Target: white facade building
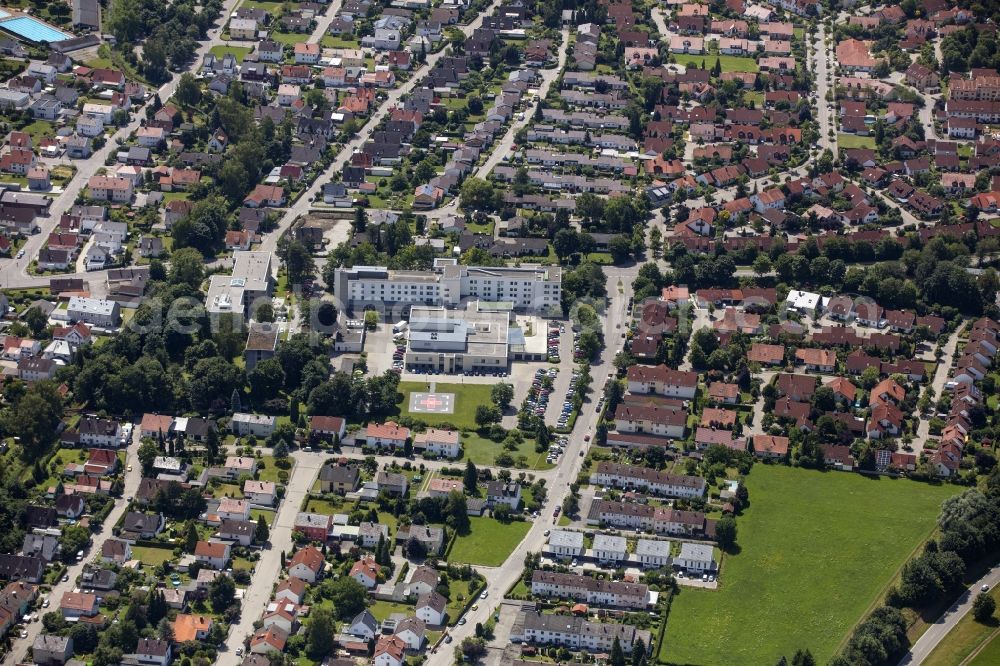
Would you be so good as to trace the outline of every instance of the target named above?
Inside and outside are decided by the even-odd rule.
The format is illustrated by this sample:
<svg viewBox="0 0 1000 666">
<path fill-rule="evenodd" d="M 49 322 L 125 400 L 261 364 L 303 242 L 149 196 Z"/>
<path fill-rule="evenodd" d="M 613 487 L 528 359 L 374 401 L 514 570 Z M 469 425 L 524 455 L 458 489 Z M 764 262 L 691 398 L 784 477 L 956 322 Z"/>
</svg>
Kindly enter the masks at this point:
<svg viewBox="0 0 1000 666">
<path fill-rule="evenodd" d="M 565 558 L 573 558 L 581 556 L 584 551 L 584 533 L 565 530 L 553 530 L 548 539 L 548 554 Z"/>
<path fill-rule="evenodd" d="M 71 322 L 83 322 L 89 325 L 103 328 L 112 329 L 118 327 L 120 320 L 120 306 L 116 301 L 83 297 L 71 297 L 67 309 L 67 314 Z"/>
<path fill-rule="evenodd" d="M 679 555 L 674 561 L 674 565 L 685 570 L 702 572 L 715 570 L 715 563 L 713 557 L 713 547 L 705 544 L 683 543 Z"/>
<path fill-rule="evenodd" d="M 480 267 L 459 265 L 454 259 L 436 259 L 433 273 L 410 271 L 391 271 L 384 267 L 360 266 L 336 271 L 336 295 L 350 308 L 374 305 L 410 304 L 456 306 L 464 299 L 477 299 L 512 303 L 515 309 L 533 311 L 548 311 L 559 307 L 561 298 L 561 268 L 537 265 L 523 265 L 519 267 Z"/>
<path fill-rule="evenodd" d="M 671 542 L 658 540 L 646 539 L 638 539 L 636 545 L 634 554 L 644 568 L 660 568 L 670 565 Z"/>
</svg>

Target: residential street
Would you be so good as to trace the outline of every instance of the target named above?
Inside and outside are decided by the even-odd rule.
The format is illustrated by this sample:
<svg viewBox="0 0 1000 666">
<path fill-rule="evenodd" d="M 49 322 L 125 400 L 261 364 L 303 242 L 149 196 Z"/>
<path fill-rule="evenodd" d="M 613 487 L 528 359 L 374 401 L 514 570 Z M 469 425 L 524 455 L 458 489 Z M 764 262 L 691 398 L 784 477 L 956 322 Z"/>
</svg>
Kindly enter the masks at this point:
<svg viewBox="0 0 1000 666">
<path fill-rule="evenodd" d="M 835 73 L 835 61 L 832 44 L 828 45 L 825 25 L 819 23 L 817 33 L 818 43 L 810 46 L 810 51 L 813 62 L 812 68 L 817 86 L 816 91 L 816 103 L 818 110 L 818 127 L 819 133 L 818 146 L 820 150 L 829 149 L 836 158 L 837 150 L 836 135 L 837 129 L 833 124 L 835 113 L 833 109 L 835 101 L 827 99 Z M 834 138 L 829 135 L 832 129 Z"/>
<path fill-rule="evenodd" d="M 298 451 L 292 455 L 295 465 L 286 488 L 286 493 L 270 529 L 270 546 L 260 551 L 261 556 L 253 573 L 251 583 L 244 594 L 240 621 L 231 627 L 226 642 L 226 649 L 220 653 L 216 663 L 220 666 L 238 666 L 242 660 L 234 651 L 255 631 L 253 626 L 270 600 L 273 587 L 281 572 L 281 551 L 291 553 L 293 545 L 292 534 L 294 523 L 302 502 L 314 483 L 328 454 L 322 453 L 305 453 Z"/>
<path fill-rule="evenodd" d="M 749 427 L 745 429 L 744 434 L 747 438 L 751 438 L 755 435 L 760 435 L 765 434 L 762 425 L 763 418 L 765 414 L 764 409 L 764 402 L 765 402 L 762 391 L 753 405 L 752 416 L 752 422 Z M 758 374 L 761 381 L 761 388 L 769 384 L 778 373 L 774 371 L 764 371 Z"/>
<path fill-rule="evenodd" d="M 0 285 L 3 289 L 48 286 L 50 276 L 39 277 L 27 275 L 26 271 L 29 264 L 35 258 L 62 215 L 74 205 L 80 192 L 85 189 L 89 180 L 119 148 L 118 139 L 124 140 L 139 128 L 145 117 L 145 107 L 134 110 L 131 122 L 113 134 L 102 149 L 94 152 L 89 159 L 74 160 L 73 164 L 77 169 L 77 173 L 61 194 L 53 200 L 48 217 L 39 219 L 41 232 L 28 237 L 24 247 L 24 258 L 19 261 L 9 261 L 0 266 Z M 227 44 L 221 40 L 221 28 L 215 28 L 209 31 L 209 39 L 202 43 L 193 56 L 190 69 L 197 70 L 203 58 L 213 46 Z M 174 72 L 170 80 L 157 89 L 149 92 L 157 94 L 164 103 L 173 93 L 180 79 L 182 72 Z M 221 23 L 225 22 L 240 0 L 226 0 L 220 18 Z M 59 277 L 80 277 L 93 280 L 106 275 L 105 271 L 90 273 L 60 274 Z"/>
<path fill-rule="evenodd" d="M 671 34 L 667 27 L 665 16 L 662 6 L 656 5 L 651 12 L 654 23 L 660 35 L 662 41 L 669 43 L 669 41 Z"/>
<path fill-rule="evenodd" d="M 378 108 L 371 116 L 356 137 L 342 147 L 326 170 L 318 176 L 312 184 L 282 216 L 275 230 L 265 236 L 257 251 L 272 252 L 276 250 L 278 240 L 297 218 L 308 213 L 315 199 L 321 192 L 323 185 L 330 181 L 333 175 L 339 173 L 355 151 L 359 150 L 370 137 L 379 123 L 402 98 L 414 89 L 423 78 L 446 53 L 447 48 L 427 55 L 426 66 L 412 73 L 409 81 L 397 88 L 390 90 Z M 492 15 L 501 0 L 493 0 L 490 6 L 483 10 L 474 21 L 467 25 L 454 26 L 467 36 L 471 35 L 474 30 L 482 25 L 484 18 Z M 273 269 L 277 271 L 278 266 L 276 261 Z"/>
<path fill-rule="evenodd" d="M 552 528 L 557 521 L 552 516 L 554 509 L 562 503 L 569 490 L 569 486 L 577 477 L 590 442 L 583 439 L 586 435 L 592 436 L 597 421 L 596 402 L 599 398 L 606 378 L 615 371 L 611 361 L 622 346 L 620 323 L 624 327 L 627 321 L 627 304 L 637 267 L 607 269 L 609 302 L 604 323 L 607 347 L 591 368 L 593 380 L 592 391 L 578 419 L 556 475 L 547 482 L 547 500 L 538 519 L 533 522 L 530 531 L 501 566 L 490 570 L 487 579 L 487 600 L 479 602 L 479 610 L 466 612 L 467 623 L 447 630 L 455 642 L 450 645 L 442 643 L 436 652 L 428 654 L 427 666 L 449 666 L 454 662 L 453 647 L 463 639 L 472 636 L 476 623 L 485 623 L 507 591 L 522 573 L 525 555 L 530 552 L 539 552 L 546 542 L 545 530 Z M 503 636 L 506 632 L 497 630 L 497 636 Z M 622 285 L 619 292 L 619 279 Z"/>
<path fill-rule="evenodd" d="M 899 663 L 899 666 L 919 666 L 957 623 L 971 610 L 976 596 L 985 584 L 991 589 L 1000 583 L 1000 565 L 994 567 L 985 575 L 969 587 L 955 603 L 933 624 L 926 631 L 917 641 Z"/>
<path fill-rule="evenodd" d="M 129 503 L 127 499 L 133 496 L 138 489 L 141 478 L 141 467 L 137 458 L 139 443 L 139 429 L 135 428 L 132 441 L 126 450 L 126 469 L 132 464 L 132 472 L 125 471 L 123 496 L 115 500 L 115 505 L 104 522 L 101 531 L 93 534 L 91 546 L 85 553 L 83 561 L 69 565 L 67 572 L 69 579 L 65 583 L 61 578 L 52 588 L 48 595 L 52 609 L 56 610 L 64 593 L 73 591 L 77 586 L 77 579 L 82 573 L 84 564 L 91 562 L 101 553 L 104 544 L 108 539 L 113 537 L 112 528 L 125 514 Z M 25 625 L 28 635 L 25 639 L 14 638 L 9 654 L 13 654 L 15 664 L 24 662 L 27 652 L 44 628 L 43 624 L 39 621 Z"/>
<path fill-rule="evenodd" d="M 943 354 L 936 368 L 934 376 L 925 391 L 933 390 L 933 398 L 935 403 L 945 391 L 945 387 L 955 354 L 961 327 L 951 334 L 943 348 Z M 929 418 L 920 418 L 916 435 L 912 443 L 913 453 L 919 457 L 929 436 Z"/>
<path fill-rule="evenodd" d="M 553 68 L 538 70 L 542 79 L 536 101 L 528 105 L 523 112 L 523 120 L 518 120 L 516 115 L 505 135 L 496 143 L 489 157 L 476 171 L 474 176 L 480 178 L 486 178 L 492 170 L 504 160 L 505 156 L 509 155 L 518 131 L 532 122 L 534 113 L 540 100 L 545 99 L 551 85 L 555 81 L 566 64 L 570 34 L 568 29 L 562 29 L 562 41 L 558 53 L 558 65 Z"/>
</svg>

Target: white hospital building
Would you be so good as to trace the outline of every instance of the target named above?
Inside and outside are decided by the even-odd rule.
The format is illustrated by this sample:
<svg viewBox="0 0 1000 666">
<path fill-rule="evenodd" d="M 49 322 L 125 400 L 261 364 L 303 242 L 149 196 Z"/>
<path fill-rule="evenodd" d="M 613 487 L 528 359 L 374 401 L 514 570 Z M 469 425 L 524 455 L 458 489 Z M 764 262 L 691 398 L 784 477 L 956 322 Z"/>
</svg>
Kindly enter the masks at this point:
<svg viewBox="0 0 1000 666">
<path fill-rule="evenodd" d="M 405 271 L 394 271 L 378 266 L 359 266 L 337 270 L 335 282 L 335 293 L 347 309 L 363 308 L 370 305 L 379 308 L 396 305 L 415 305 L 457 307 L 464 299 L 476 299 L 493 302 L 510 303 L 515 310 L 546 312 L 560 308 L 561 297 L 561 267 L 526 265 L 518 267 L 481 267 L 460 265 L 453 258 L 440 258 L 435 260 L 433 272 Z"/>
</svg>

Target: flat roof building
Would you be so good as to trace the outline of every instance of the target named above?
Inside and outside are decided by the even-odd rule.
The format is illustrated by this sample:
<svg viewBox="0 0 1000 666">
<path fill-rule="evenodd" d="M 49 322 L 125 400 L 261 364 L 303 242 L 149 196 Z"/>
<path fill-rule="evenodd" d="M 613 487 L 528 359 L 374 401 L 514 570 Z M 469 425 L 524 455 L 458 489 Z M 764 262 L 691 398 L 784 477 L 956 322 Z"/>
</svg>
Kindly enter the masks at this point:
<svg viewBox="0 0 1000 666">
<path fill-rule="evenodd" d="M 473 370 L 506 370 L 509 362 L 509 332 L 510 312 L 485 312 L 478 309 L 474 303 L 464 310 L 448 310 L 443 307 L 411 306 L 407 347 L 404 360 L 407 367 L 431 368 L 446 373 L 462 372 Z"/>
<path fill-rule="evenodd" d="M 117 301 L 73 296 L 69 300 L 67 311 L 67 315 L 72 322 L 82 322 L 94 326 L 112 329 L 117 327 L 120 321 L 120 307 Z"/>
<path fill-rule="evenodd" d="M 480 267 L 459 265 L 455 259 L 440 258 L 435 261 L 433 272 L 407 271 L 394 271 L 378 266 L 359 266 L 337 270 L 335 281 L 335 293 L 347 309 L 371 306 L 382 307 L 400 304 L 457 307 L 466 299 L 477 299 L 510 303 L 514 309 L 543 312 L 559 309 L 561 299 L 561 267 L 525 264 L 519 267 Z"/>
<path fill-rule="evenodd" d="M 270 298 L 274 284 L 271 268 L 271 252 L 235 251 L 232 275 L 211 275 L 206 302 L 206 308 L 210 315 L 218 315 L 238 313 L 246 317 L 252 312 L 252 304 L 259 298 Z"/>
</svg>

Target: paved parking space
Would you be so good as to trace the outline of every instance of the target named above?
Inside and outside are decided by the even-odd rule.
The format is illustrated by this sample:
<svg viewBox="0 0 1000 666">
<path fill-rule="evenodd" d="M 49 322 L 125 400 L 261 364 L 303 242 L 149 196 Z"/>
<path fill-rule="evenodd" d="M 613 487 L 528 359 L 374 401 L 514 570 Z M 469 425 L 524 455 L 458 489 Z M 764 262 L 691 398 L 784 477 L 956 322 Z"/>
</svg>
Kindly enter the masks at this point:
<svg viewBox="0 0 1000 666">
<path fill-rule="evenodd" d="M 504 601 L 494 613 L 499 615 L 499 620 L 496 624 L 495 631 L 495 643 L 501 645 L 510 645 L 510 631 L 513 626 L 514 622 L 521 610 L 522 604 L 518 602 L 512 602 Z"/>
<path fill-rule="evenodd" d="M 404 370 L 401 375 L 401 381 L 434 382 L 453 384 L 495 384 L 502 381 L 514 386 L 514 397 L 511 403 L 511 408 L 504 416 L 503 425 L 508 428 L 516 426 L 516 415 L 521 403 L 528 394 L 537 369 L 543 369 L 547 372 L 554 367 L 558 370 L 545 419 L 547 424 L 555 426 L 561 410 L 575 365 L 572 360 L 573 339 L 571 329 L 567 326 L 560 339 L 561 362 L 556 366 L 546 361 L 512 361 L 508 369 L 506 377 L 457 374 L 436 374 L 416 373 Z M 392 325 L 380 322 L 375 331 L 367 331 L 364 349 L 367 353 L 368 374 L 373 377 L 393 367 L 393 355 L 395 347 Z"/>
<path fill-rule="evenodd" d="M 561 359 L 558 365 L 558 372 L 553 383 L 553 390 L 550 396 L 550 402 L 545 417 L 545 423 L 550 426 L 557 427 L 557 422 L 561 413 L 563 405 L 566 400 L 566 395 L 575 365 L 573 361 L 573 332 L 567 324 L 560 336 L 559 346 Z"/>
<path fill-rule="evenodd" d="M 379 323 L 374 331 L 368 331 L 366 335 L 364 349 L 367 353 L 368 374 L 372 376 L 381 375 L 384 371 L 392 368 L 392 358 L 395 347 L 393 340 L 392 325 Z"/>
<path fill-rule="evenodd" d="M 710 582 L 701 580 L 701 577 L 693 578 L 687 577 L 685 574 L 685 577 L 673 576 L 678 585 L 695 588 L 699 588 L 715 590 L 718 586 L 718 578 Z"/>
</svg>

